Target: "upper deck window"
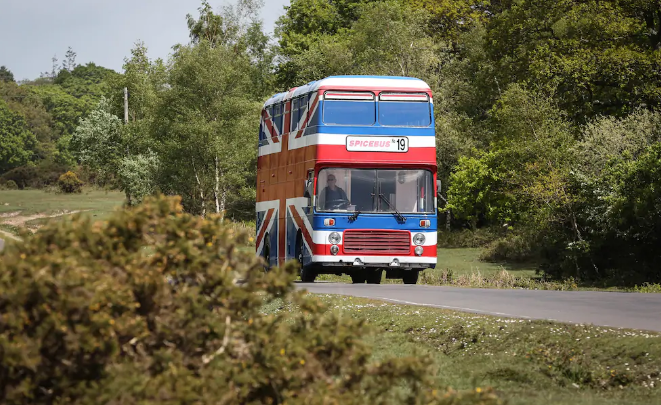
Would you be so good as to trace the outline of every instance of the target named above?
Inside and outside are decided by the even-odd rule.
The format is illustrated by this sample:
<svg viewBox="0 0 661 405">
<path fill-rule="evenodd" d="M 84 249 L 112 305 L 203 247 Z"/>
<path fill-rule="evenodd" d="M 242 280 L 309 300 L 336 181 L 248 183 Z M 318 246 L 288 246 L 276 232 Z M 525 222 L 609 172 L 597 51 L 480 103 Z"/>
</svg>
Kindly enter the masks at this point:
<svg viewBox="0 0 661 405">
<path fill-rule="evenodd" d="M 381 93 L 379 96 L 379 124 L 386 126 L 417 127 L 426 127 L 431 125 L 431 106 L 427 93 Z"/>
<path fill-rule="evenodd" d="M 374 124 L 376 120 L 376 112 L 375 95 L 370 92 L 327 91 L 324 95 L 323 122 L 329 125 L 340 125 L 369 126 Z"/>
</svg>

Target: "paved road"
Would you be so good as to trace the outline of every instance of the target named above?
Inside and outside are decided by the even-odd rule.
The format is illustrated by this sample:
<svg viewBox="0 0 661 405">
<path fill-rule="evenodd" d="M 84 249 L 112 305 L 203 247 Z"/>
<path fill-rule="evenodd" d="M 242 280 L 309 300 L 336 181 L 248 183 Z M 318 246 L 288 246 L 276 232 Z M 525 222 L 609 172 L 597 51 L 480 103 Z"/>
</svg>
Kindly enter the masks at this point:
<svg viewBox="0 0 661 405">
<path fill-rule="evenodd" d="M 595 325 L 656 331 L 661 332 L 661 294 L 647 294 L 585 291 L 548 291 L 477 289 L 412 285 L 380 285 L 329 283 L 318 282 L 313 284 L 298 284 L 298 288 L 304 288 L 313 293 L 349 295 L 353 296 L 385 300 L 396 303 L 419 305 L 477 313 L 511 317 L 554 320 L 562 322 L 591 324 Z"/>
</svg>

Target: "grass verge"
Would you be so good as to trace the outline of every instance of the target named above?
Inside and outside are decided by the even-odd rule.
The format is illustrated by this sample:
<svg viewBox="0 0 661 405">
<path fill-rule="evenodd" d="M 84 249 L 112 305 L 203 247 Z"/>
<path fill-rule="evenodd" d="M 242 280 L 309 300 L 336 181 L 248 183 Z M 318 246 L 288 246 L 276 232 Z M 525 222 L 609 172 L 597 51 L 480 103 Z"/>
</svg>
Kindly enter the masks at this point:
<svg viewBox="0 0 661 405">
<path fill-rule="evenodd" d="M 50 221 L 58 221 L 70 217 L 72 212 L 80 211 L 96 220 L 103 220 L 116 208 L 122 206 L 124 199 L 124 194 L 116 191 L 107 191 L 92 189 L 85 189 L 81 194 L 66 194 L 40 190 L 0 190 L 0 227 L 6 232 L 16 234 L 19 228 L 35 229 Z"/>
<path fill-rule="evenodd" d="M 511 404 L 658 404 L 661 396 L 661 336 L 655 333 L 580 325 L 573 325 L 468 314 L 438 309 L 397 305 L 359 298 L 319 295 L 320 299 L 332 310 L 347 316 L 362 318 L 371 326 L 372 334 L 367 338 L 373 349 L 372 357 L 374 361 L 391 356 L 423 356 L 433 359 L 436 372 L 435 379 L 440 389 L 448 387 L 459 390 L 485 390 L 491 387 Z M 274 312 L 280 310 L 296 310 L 296 308 L 275 305 L 264 310 Z"/>
<path fill-rule="evenodd" d="M 52 192 L 48 192 L 43 190 L 0 190 L 0 213 L 20 211 L 20 215 L 43 214 L 53 214 L 68 211 L 86 211 L 92 215 L 107 214 L 111 213 L 115 207 L 122 205 L 125 197 L 122 192 L 114 191 L 107 191 L 85 188 L 81 194 L 68 194 Z"/>
</svg>

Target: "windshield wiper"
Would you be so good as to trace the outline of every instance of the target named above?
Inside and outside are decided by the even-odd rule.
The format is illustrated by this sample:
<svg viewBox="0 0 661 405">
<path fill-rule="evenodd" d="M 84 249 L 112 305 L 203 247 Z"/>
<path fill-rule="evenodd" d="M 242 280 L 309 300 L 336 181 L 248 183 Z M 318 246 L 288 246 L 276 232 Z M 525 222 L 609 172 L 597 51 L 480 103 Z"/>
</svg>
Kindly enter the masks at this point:
<svg viewBox="0 0 661 405">
<path fill-rule="evenodd" d="M 361 213 L 362 212 L 357 210 L 348 218 L 349 222 L 352 222 L 356 220 L 357 218 Z"/>
<path fill-rule="evenodd" d="M 394 212 L 398 219 L 403 222 L 406 222 L 406 217 L 403 216 L 390 202 L 385 196 L 383 193 L 379 193 L 379 197 L 383 199 Z"/>
</svg>

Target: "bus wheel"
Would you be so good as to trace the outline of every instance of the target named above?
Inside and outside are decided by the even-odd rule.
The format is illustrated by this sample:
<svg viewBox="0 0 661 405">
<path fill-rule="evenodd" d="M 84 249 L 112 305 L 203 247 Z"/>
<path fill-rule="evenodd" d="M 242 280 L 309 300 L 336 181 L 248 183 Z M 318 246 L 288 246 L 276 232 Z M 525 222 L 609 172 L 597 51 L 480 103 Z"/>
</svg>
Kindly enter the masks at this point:
<svg viewBox="0 0 661 405">
<path fill-rule="evenodd" d="M 312 266 L 308 266 L 307 268 L 303 267 L 303 256 L 304 248 L 302 235 L 300 232 L 297 234 L 296 251 L 296 258 L 299 263 L 300 267 L 299 274 L 302 282 L 306 283 L 310 283 L 314 282 L 317 273 L 313 271 Z"/>
<path fill-rule="evenodd" d="M 368 270 L 366 280 L 368 284 L 381 284 L 382 274 L 383 273 L 382 269 L 375 269 L 373 270 Z"/>
<path fill-rule="evenodd" d="M 417 269 L 413 269 L 409 270 L 403 270 L 402 273 L 402 279 L 404 284 L 417 284 L 418 279 L 419 275 L 419 270 Z"/>
<path fill-rule="evenodd" d="M 355 271 L 350 274 L 351 280 L 352 278 L 352 283 L 357 284 L 365 283 L 366 279 L 365 270 L 353 270 Z"/>
<path fill-rule="evenodd" d="M 265 243 L 263 250 L 263 258 L 265 262 L 264 268 L 264 272 L 268 272 L 270 268 L 270 247 L 268 243 Z"/>
</svg>

